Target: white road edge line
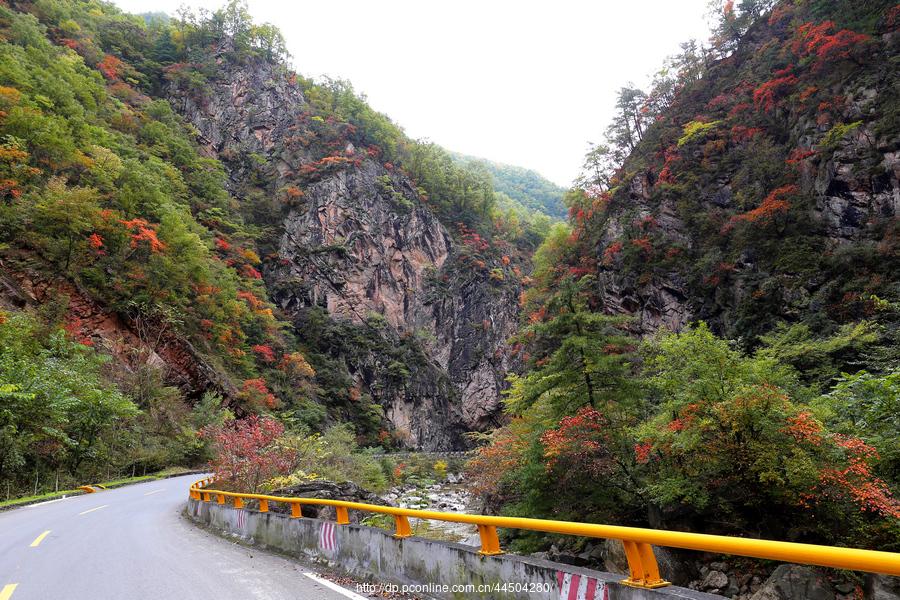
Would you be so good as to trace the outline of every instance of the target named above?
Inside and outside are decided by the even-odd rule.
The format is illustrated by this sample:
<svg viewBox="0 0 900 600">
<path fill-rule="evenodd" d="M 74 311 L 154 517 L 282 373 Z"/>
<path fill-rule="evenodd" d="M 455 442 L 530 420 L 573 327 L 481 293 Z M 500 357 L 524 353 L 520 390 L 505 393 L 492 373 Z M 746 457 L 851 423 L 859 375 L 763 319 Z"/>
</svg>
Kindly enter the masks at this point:
<svg viewBox="0 0 900 600">
<path fill-rule="evenodd" d="M 161 488 L 163 489 L 159 489 L 145 493 L 144 496 L 148 496 L 153 494 L 165 491 L 165 488 Z"/>
<path fill-rule="evenodd" d="M 335 591 L 348 598 L 355 600 L 369 600 L 369 599 L 344 588 L 332 582 L 313 573 L 307 572 L 302 573 L 307 577 Z"/>
<path fill-rule="evenodd" d="M 78 516 L 83 515 L 108 507 L 110 505 L 102 505 L 85 511 L 77 514 L 79 514 L 80 515 Z"/>
<path fill-rule="evenodd" d="M 70 498 L 66 496 L 62 496 L 64 497 L 58 499 L 46 501 L 38 503 L 27 505 L 23 508 L 32 508 L 45 505 L 54 503 L 62 501 Z"/>
</svg>

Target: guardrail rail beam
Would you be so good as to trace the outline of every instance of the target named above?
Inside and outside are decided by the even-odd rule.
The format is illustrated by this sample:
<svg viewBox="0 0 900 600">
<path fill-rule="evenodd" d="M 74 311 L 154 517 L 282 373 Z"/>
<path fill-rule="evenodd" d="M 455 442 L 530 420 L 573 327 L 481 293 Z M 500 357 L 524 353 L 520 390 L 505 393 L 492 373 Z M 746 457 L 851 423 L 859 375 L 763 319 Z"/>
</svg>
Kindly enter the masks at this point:
<svg viewBox="0 0 900 600">
<path fill-rule="evenodd" d="M 480 555 L 489 556 L 502 553 L 497 532 L 498 527 L 559 534 L 618 540 L 623 543 L 629 566 L 629 576 L 622 584 L 649 589 L 671 585 L 661 578 L 652 546 L 668 547 L 859 571 L 900 576 L 900 553 L 799 543 L 621 526 L 526 518 L 450 513 L 317 498 L 283 497 L 208 489 L 215 479 L 209 478 L 194 483 L 190 490 L 192 498 L 205 502 L 215 493 L 218 504 L 223 504 L 226 497 L 233 498 L 235 508 L 243 508 L 246 500 L 259 500 L 259 512 L 269 512 L 269 501 L 291 504 L 291 517 L 300 517 L 302 504 L 335 507 L 337 525 L 350 524 L 348 511 L 352 509 L 370 513 L 392 515 L 395 522 L 395 536 L 400 538 L 412 535 L 408 518 L 446 521 L 477 526 L 481 542 Z"/>
</svg>

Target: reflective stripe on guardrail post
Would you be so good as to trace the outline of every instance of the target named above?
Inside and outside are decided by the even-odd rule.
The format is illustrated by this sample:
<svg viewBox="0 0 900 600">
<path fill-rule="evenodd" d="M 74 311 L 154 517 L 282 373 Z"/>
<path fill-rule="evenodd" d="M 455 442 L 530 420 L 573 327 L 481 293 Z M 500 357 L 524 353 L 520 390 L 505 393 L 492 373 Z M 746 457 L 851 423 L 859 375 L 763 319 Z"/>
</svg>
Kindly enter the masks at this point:
<svg viewBox="0 0 900 600">
<path fill-rule="evenodd" d="M 625 585 L 642 588 L 656 588 L 671 585 L 668 581 L 663 580 L 660 576 L 657 562 L 651 545 L 644 543 L 622 540 L 629 568 L 629 577 L 621 581 Z"/>
</svg>

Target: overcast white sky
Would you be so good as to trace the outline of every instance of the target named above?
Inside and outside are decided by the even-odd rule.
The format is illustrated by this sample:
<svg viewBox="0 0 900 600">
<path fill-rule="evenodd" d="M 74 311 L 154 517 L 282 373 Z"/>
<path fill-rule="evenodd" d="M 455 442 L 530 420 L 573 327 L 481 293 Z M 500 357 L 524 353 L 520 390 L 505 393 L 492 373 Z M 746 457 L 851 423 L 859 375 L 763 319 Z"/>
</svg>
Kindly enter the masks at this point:
<svg viewBox="0 0 900 600">
<path fill-rule="evenodd" d="M 430 139 L 452 150 L 534 169 L 566 187 L 578 173 L 588 141 L 598 141 L 610 118 L 616 90 L 630 81 L 643 86 L 665 57 L 676 52 L 681 41 L 707 38 L 706 0 L 562 0 L 539 2 L 528 0 L 317 0 L 249 0 L 249 8 L 256 21 L 274 23 L 283 31 L 297 71 L 306 76 L 328 75 L 350 80 L 356 89 L 366 94 L 373 107 L 387 114 L 413 137 Z M 217 9 L 225 0 L 113 0 L 127 12 L 165 11 L 173 16 L 179 5 Z"/>
</svg>

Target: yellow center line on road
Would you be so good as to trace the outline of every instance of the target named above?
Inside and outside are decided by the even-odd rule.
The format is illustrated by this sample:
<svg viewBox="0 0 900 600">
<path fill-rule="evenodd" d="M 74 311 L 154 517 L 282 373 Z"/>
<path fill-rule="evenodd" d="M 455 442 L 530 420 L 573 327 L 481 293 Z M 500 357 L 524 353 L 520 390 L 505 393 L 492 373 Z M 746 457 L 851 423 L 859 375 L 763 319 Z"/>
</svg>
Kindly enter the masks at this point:
<svg viewBox="0 0 900 600">
<path fill-rule="evenodd" d="M 18 584 L 8 584 L 0 590 L 0 600 L 10 600 L 15 589 L 17 588 Z"/>
<path fill-rule="evenodd" d="M 79 516 L 84 515 L 107 507 L 110 505 L 102 505 L 79 513 Z M 0 600 L 3 600 L 2 596 L 1 598 L 0 596 Z"/>
<path fill-rule="evenodd" d="M 38 536 L 29 546 L 33 548 L 38 546 L 51 532 L 49 529 Z"/>
<path fill-rule="evenodd" d="M 163 489 L 159 489 L 145 493 L 144 496 L 148 496 L 153 494 L 165 491 L 164 487 Z"/>
</svg>

